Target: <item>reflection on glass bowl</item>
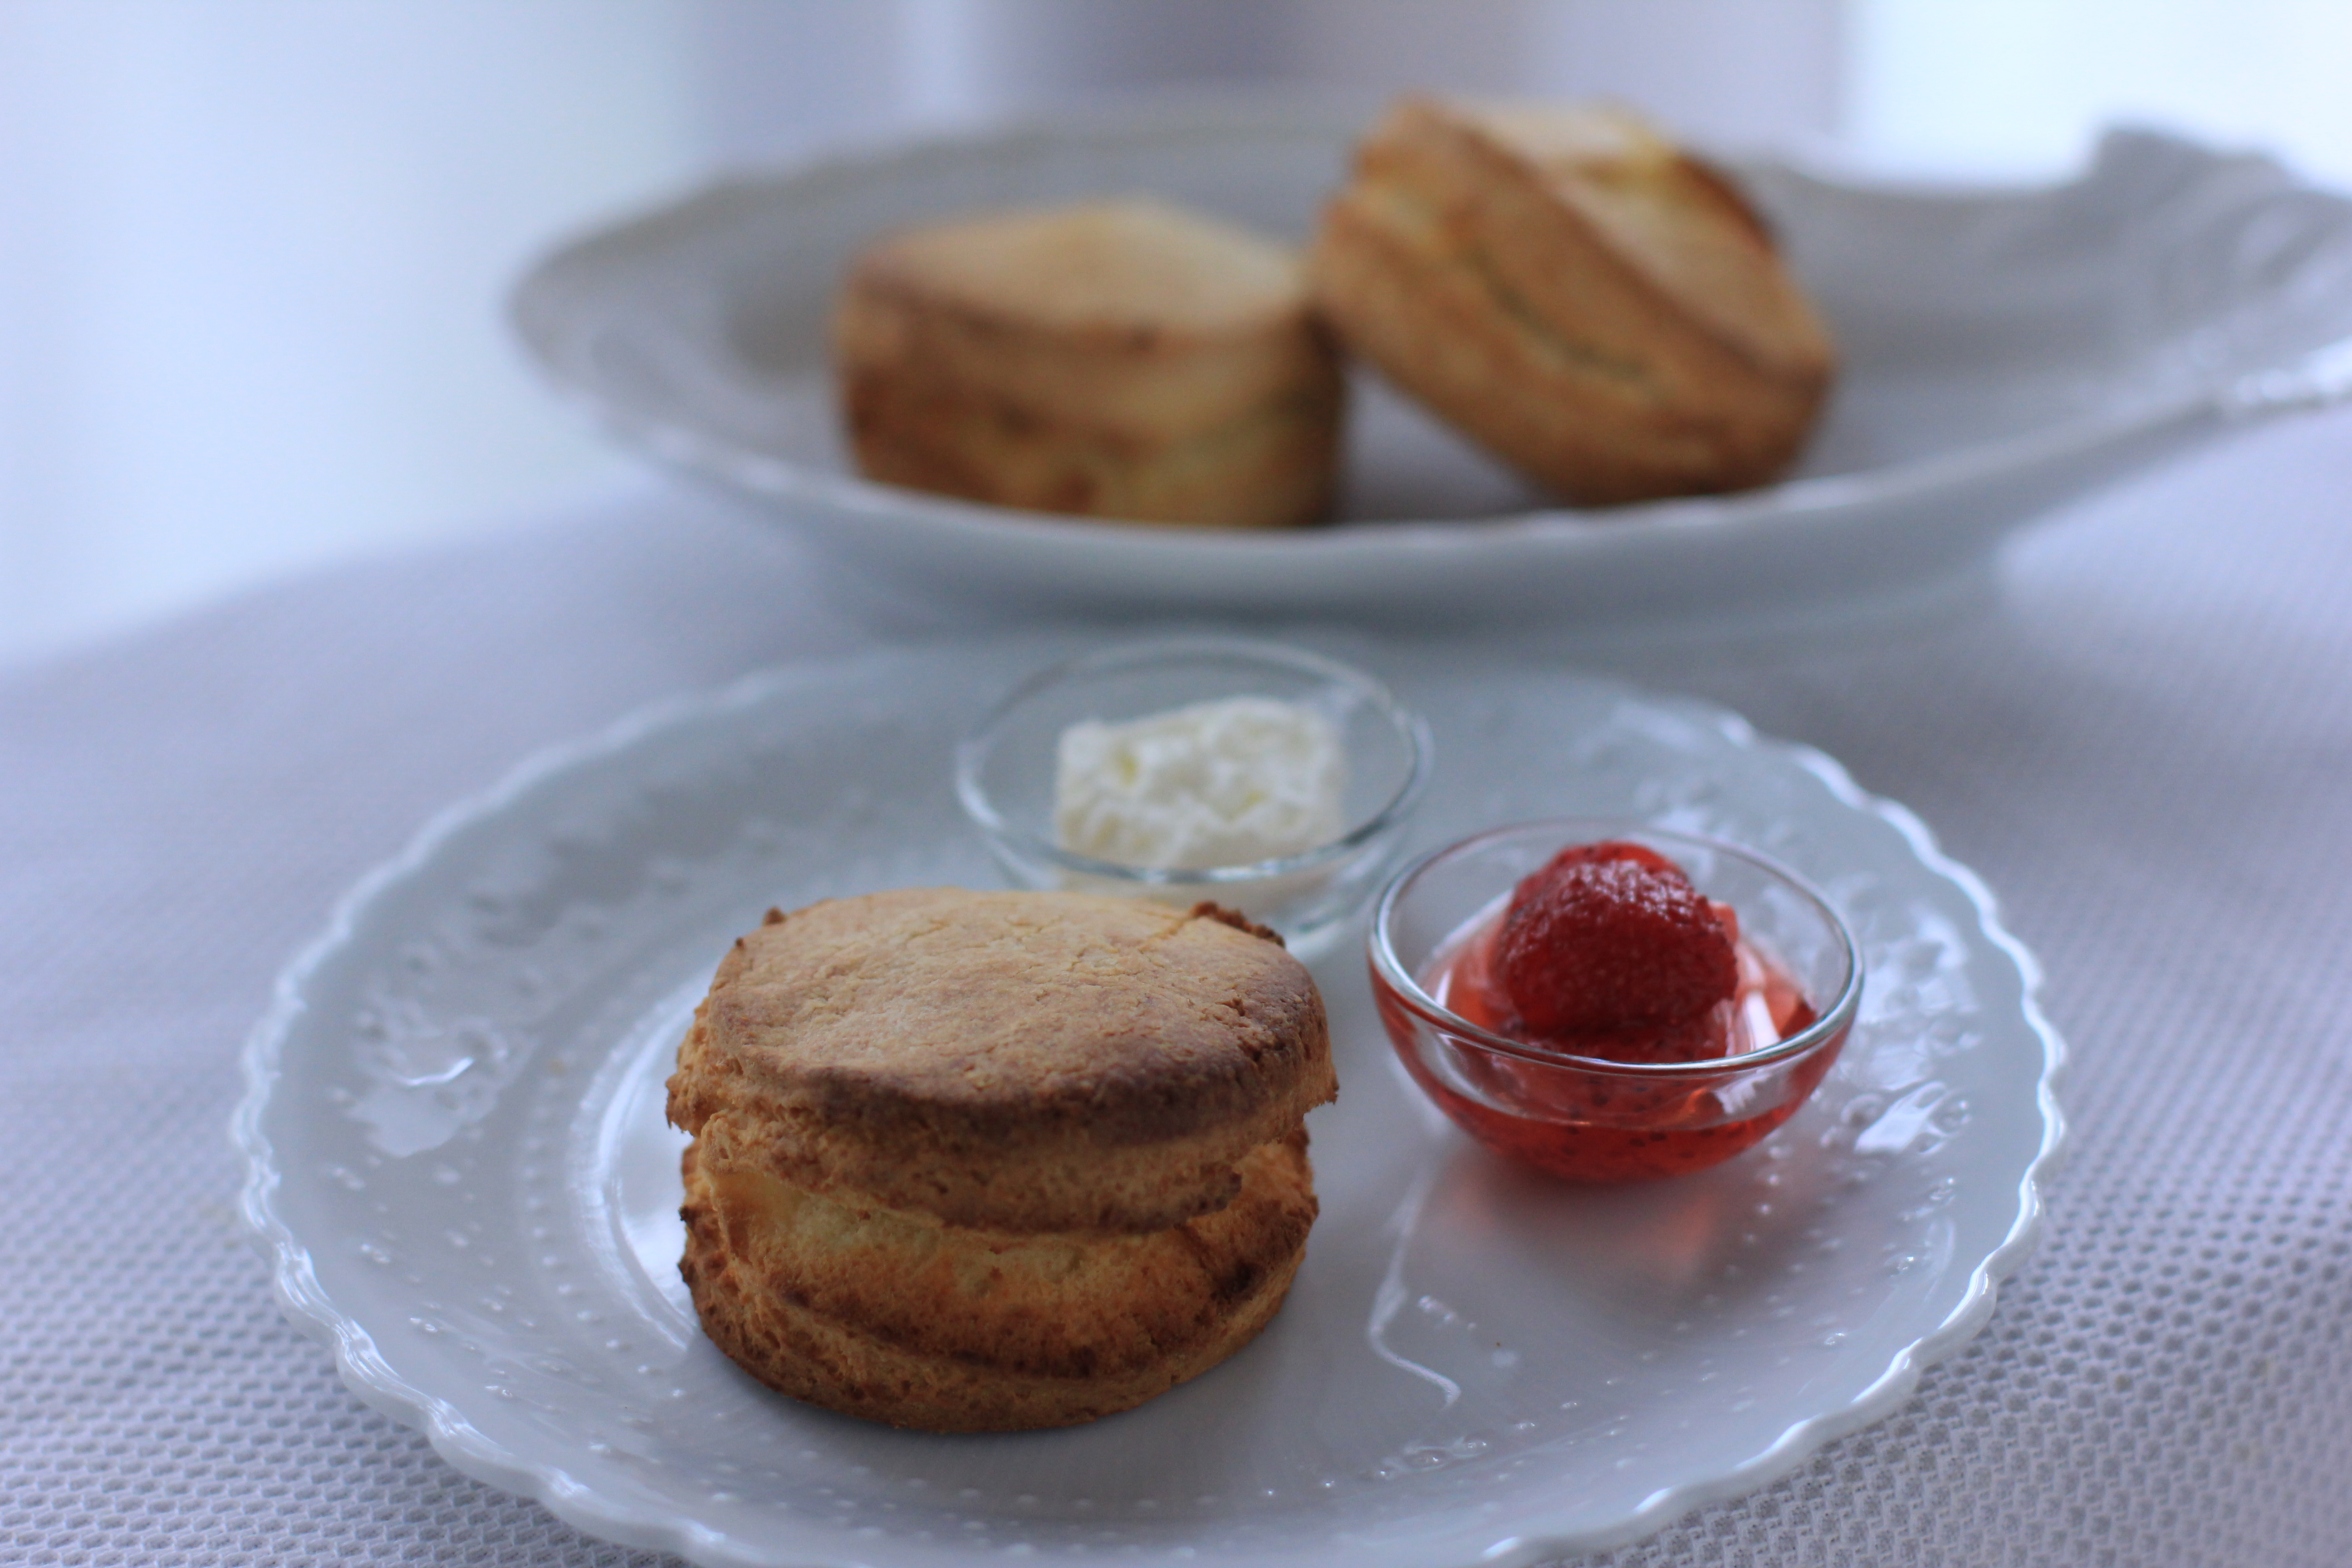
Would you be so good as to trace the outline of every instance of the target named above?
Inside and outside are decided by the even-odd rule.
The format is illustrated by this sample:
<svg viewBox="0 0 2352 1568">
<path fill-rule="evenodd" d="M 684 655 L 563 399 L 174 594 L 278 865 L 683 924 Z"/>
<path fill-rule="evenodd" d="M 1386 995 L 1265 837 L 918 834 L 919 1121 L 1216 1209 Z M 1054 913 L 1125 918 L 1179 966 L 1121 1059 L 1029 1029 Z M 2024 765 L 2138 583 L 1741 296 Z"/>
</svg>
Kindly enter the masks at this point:
<svg viewBox="0 0 2352 1568">
<path fill-rule="evenodd" d="M 1093 652 L 1041 671 L 1017 686 L 957 748 L 955 773 L 959 799 L 1014 885 L 1137 896 L 1183 907 L 1209 900 L 1276 929 L 1302 957 L 1326 951 L 1380 884 L 1427 777 L 1429 743 L 1426 727 L 1376 679 L 1337 660 L 1282 644 L 1230 637 L 1190 636 L 1127 643 Z M 1115 724 L 1235 697 L 1264 697 L 1299 706 L 1330 721 L 1346 762 L 1338 831 L 1327 842 L 1247 863 L 1175 868 L 1140 866 L 1094 858 L 1065 848 L 1055 829 L 1057 753 L 1064 731 L 1088 721 Z"/>
</svg>

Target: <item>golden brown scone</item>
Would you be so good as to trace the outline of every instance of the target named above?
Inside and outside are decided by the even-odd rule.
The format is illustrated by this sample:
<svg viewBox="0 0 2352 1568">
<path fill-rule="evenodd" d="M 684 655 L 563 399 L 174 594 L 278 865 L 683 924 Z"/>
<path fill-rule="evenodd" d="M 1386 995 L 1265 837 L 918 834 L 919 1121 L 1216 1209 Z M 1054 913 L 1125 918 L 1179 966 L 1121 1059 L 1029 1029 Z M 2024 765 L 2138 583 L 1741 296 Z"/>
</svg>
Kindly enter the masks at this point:
<svg viewBox="0 0 2352 1568">
<path fill-rule="evenodd" d="M 1477 104 L 1411 98 L 1400 103 L 1358 148 L 1352 181 L 1328 207 L 1309 263 L 1317 301 L 1348 346 L 1495 454 L 1576 503 L 1606 504 L 1756 486 L 1776 478 L 1800 451 L 1833 376 L 1834 352 L 1825 328 L 1780 260 L 1763 224 L 1731 184 L 1628 112 L 1612 108 Z"/>
<path fill-rule="evenodd" d="M 1327 1019 L 1311 975 L 1268 933 L 1207 906 L 1192 913 L 1143 901 L 1076 894 L 925 889 L 825 901 L 761 926 L 727 954 L 684 1042 L 670 1086 L 669 1119 L 737 1163 L 756 1163 L 810 1191 L 929 1214 L 953 1225 L 1014 1230 L 1155 1231 L 1221 1206 L 1239 1189 L 1234 1163 L 1251 1149 L 1286 1135 L 1307 1110 L 1336 1095 Z"/>
<path fill-rule="evenodd" d="M 1310 311 L 1299 261 L 1290 251 L 1222 223 L 1154 202 L 1131 200 L 983 216 L 902 233 L 869 249 L 853 264 L 835 308 L 835 358 L 848 434 L 861 472 L 877 480 L 1013 507 L 1164 522 L 1261 527 L 1311 522 L 1328 510 L 1334 480 L 1342 388 L 1335 353 Z"/>
<path fill-rule="evenodd" d="M 687 1250 L 681 1265 L 707 1333 L 730 1356 L 772 1387 L 854 1415 L 939 1431 L 996 1430 L 1072 1423 L 1131 1406 L 1213 1365 L 1255 1336 L 1282 1303 L 1316 1213 L 1302 1114 L 1336 1093 L 1325 1012 L 1311 978 L 1271 932 L 1231 913 L 1076 894 L 922 889 L 828 901 L 769 920 L 728 953 L 680 1048 L 667 1114 L 695 1138 L 685 1156 Z"/>
<path fill-rule="evenodd" d="M 1317 1211 L 1301 1129 L 1242 1158 L 1240 1194 L 1223 1208 L 1173 1227 L 1142 1235 L 1000 1232 L 944 1226 L 926 1215 L 820 1197 L 758 1168 L 708 1169 L 690 1149 L 686 1165 L 688 1241 L 682 1266 L 707 1335 L 740 1365 L 778 1391 L 854 1415 L 937 1431 L 1008 1430 L 1073 1424 L 1131 1407 L 1218 1363 L 1255 1336 L 1284 1301 Z"/>
</svg>

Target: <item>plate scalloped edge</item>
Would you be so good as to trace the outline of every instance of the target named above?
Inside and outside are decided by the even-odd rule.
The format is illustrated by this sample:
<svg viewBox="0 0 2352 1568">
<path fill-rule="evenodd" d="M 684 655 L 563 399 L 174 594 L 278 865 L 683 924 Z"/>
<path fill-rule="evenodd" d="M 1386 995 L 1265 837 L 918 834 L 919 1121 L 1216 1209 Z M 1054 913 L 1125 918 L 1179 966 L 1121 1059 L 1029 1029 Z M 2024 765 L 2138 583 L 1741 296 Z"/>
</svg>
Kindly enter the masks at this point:
<svg viewBox="0 0 2352 1568">
<path fill-rule="evenodd" d="M 1971 869 L 1944 855 L 1928 826 L 1905 805 L 1864 791 L 1834 758 L 1814 747 L 1760 735 L 1743 717 L 1712 703 L 1692 702 L 1738 744 L 1783 755 L 1820 779 L 1838 799 L 1895 827 L 1926 868 L 1950 879 L 1974 906 L 1982 935 L 2020 971 L 2023 1019 L 2042 1043 L 2044 1057 L 2035 1096 L 2043 1123 L 2043 1140 L 2018 1184 L 2018 1213 L 2002 1242 L 1972 1271 L 1964 1298 L 1934 1330 L 1897 1354 L 1885 1372 L 1845 1406 L 1790 1425 L 1763 1451 L 1717 1479 L 1662 1489 L 1646 1500 L 1619 1528 L 1576 1538 L 1525 1539 L 1502 1551 L 1500 1542 L 1478 1560 L 1503 1568 L 1526 1568 L 1564 1552 L 1604 1550 L 1653 1534 L 1686 1512 L 1748 1495 L 1790 1475 L 1832 1441 L 1887 1417 L 1907 1402 L 1927 1369 L 1964 1349 L 1990 1321 L 2001 1282 L 2019 1270 L 2039 1244 L 2045 1222 L 2044 1186 L 2062 1163 L 2068 1128 L 2055 1096 L 2068 1059 L 2066 1046 L 2038 1005 L 2042 972 L 2039 961 L 2000 921 L 1995 895 Z"/>
<path fill-rule="evenodd" d="M 274 1297 L 292 1325 L 333 1351 L 341 1381 L 373 1410 L 423 1431 L 436 1452 L 465 1475 L 535 1502 L 589 1534 L 626 1546 L 665 1551 L 709 1564 L 774 1563 L 733 1551 L 728 1537 L 688 1521 L 611 1508 L 558 1465 L 529 1462 L 488 1438 L 452 1405 L 396 1376 L 366 1330 L 340 1311 L 319 1283 L 310 1252 L 276 1212 L 272 1199 L 283 1178 L 261 1124 L 288 1031 L 306 1008 L 308 980 L 356 934 L 362 918 L 382 894 L 417 873 L 441 847 L 470 825 L 513 805 L 540 783 L 688 721 L 754 705 L 792 686 L 821 679 L 845 664 L 904 659 L 905 652 L 756 671 L 713 691 L 683 694 L 644 706 L 593 734 L 538 750 L 491 787 L 434 814 L 398 855 L 373 868 L 336 902 L 325 928 L 277 976 L 271 1005 L 246 1041 L 241 1058 L 245 1091 L 230 1124 L 231 1140 L 247 1163 L 238 1209 L 249 1238 L 271 1267 Z M 2039 1006 L 2042 966 L 2001 923 L 1993 894 L 1974 872 L 1943 854 L 1929 828 L 1907 808 L 1864 790 L 1834 758 L 1811 746 L 1762 736 L 1740 715 L 1710 702 L 1678 699 L 1742 749 L 1776 752 L 1815 776 L 1843 803 L 1883 819 L 1897 831 L 1927 868 L 1951 880 L 1974 906 L 1981 934 L 2019 969 L 2023 1018 L 2043 1047 L 2036 1099 L 2044 1129 L 2041 1145 L 2017 1184 L 2018 1211 L 2004 1239 L 1971 1273 L 1964 1298 L 1935 1329 L 1906 1349 L 1848 1405 L 1793 1423 L 1760 1452 L 1718 1477 L 1660 1489 L 1616 1524 L 1575 1534 L 1545 1534 L 1540 1521 L 1488 1544 L 1475 1559 L 1484 1568 L 1524 1568 L 1563 1553 L 1601 1551 L 1651 1535 L 1690 1510 L 1749 1494 L 1790 1474 L 1831 1441 L 1890 1415 L 1910 1397 L 1926 1369 L 1960 1351 L 1990 1320 L 2000 1282 L 2019 1269 L 2039 1242 L 2044 1223 L 2043 1186 L 2058 1167 L 2067 1128 L 2055 1095 L 2067 1048 Z M 795 1568 L 863 1568 L 847 1556 L 807 1557 Z M 1629 683 L 1580 676 L 1633 691 Z"/>
</svg>

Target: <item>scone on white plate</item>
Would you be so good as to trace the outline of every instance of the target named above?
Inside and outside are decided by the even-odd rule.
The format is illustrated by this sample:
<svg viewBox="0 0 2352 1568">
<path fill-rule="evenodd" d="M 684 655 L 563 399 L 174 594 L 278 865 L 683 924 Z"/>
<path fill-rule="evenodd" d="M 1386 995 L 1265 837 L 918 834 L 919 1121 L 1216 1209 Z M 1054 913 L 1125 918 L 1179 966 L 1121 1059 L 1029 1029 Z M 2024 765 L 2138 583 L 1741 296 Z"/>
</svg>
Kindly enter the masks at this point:
<svg viewBox="0 0 2352 1568">
<path fill-rule="evenodd" d="M 1302 267 L 1295 252 L 1223 222 L 1144 199 L 977 216 L 898 234 L 869 249 L 852 265 L 837 300 L 833 343 L 844 420 L 859 470 L 874 480 L 1011 507 L 1147 521 L 1251 527 L 1306 524 L 1328 512 L 1335 481 L 1343 386 L 1335 352 L 1309 308 Z"/>
<path fill-rule="evenodd" d="M 680 1049 L 667 1114 L 695 1138 L 684 1158 L 688 1242 L 681 1266 L 707 1336 L 761 1382 L 807 1402 L 894 1425 L 949 1432 L 1071 1425 L 1128 1408 L 1215 1365 L 1256 1335 L 1285 1300 L 1317 1213 L 1302 1115 L 1336 1093 L 1324 1005 L 1310 976 L 1271 933 L 1227 912 L 1076 894 L 923 889 L 828 901 L 772 919 L 727 954 Z"/>
<path fill-rule="evenodd" d="M 1832 383 L 1836 356 L 1825 327 L 1781 258 L 1765 225 L 1732 183 L 1631 113 L 1615 108 L 1480 103 L 1412 97 L 1398 104 L 1358 146 L 1352 178 L 1328 206 L 1309 262 L 1317 302 L 1347 346 L 1466 436 L 1570 501 L 1594 506 L 1752 487 L 1777 479 L 1800 452 Z"/>
</svg>

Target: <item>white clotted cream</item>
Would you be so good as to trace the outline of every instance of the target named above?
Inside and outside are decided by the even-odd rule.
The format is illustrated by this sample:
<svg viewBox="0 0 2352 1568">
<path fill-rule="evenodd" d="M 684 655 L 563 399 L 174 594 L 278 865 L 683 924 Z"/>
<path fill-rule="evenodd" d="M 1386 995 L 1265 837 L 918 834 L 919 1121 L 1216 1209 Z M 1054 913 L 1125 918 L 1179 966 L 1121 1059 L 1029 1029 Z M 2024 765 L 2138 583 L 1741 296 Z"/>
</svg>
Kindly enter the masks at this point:
<svg viewBox="0 0 2352 1568">
<path fill-rule="evenodd" d="M 1055 826 L 1061 848 L 1098 860 L 1156 869 L 1194 869 L 1255 863 L 1311 850 L 1340 836 L 1346 762 L 1340 731 L 1332 719 L 1312 709 L 1269 698 L 1244 696 L 1196 703 L 1123 722 L 1081 721 L 1064 730 L 1057 747 Z"/>
</svg>

